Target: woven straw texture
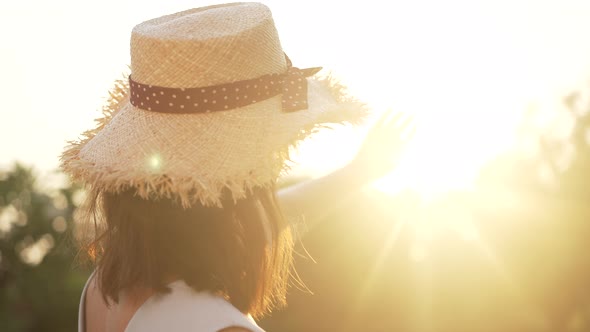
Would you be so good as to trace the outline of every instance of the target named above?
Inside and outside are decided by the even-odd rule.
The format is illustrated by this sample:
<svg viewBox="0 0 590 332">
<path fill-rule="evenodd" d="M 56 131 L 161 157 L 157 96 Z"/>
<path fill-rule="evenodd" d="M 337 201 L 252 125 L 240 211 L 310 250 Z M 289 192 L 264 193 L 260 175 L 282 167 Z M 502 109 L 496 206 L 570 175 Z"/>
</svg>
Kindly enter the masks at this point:
<svg viewBox="0 0 590 332">
<path fill-rule="evenodd" d="M 171 114 L 152 112 L 134 107 L 129 101 L 129 87 L 125 80 L 117 81 L 96 128 L 84 133 L 82 139 L 69 144 L 62 156 L 62 168 L 76 180 L 106 191 L 118 191 L 134 187 L 143 198 L 166 197 L 178 199 L 185 207 L 197 202 L 206 205 L 220 205 L 221 192 L 227 187 L 235 199 L 243 198 L 252 187 L 271 185 L 285 168 L 289 149 L 324 124 L 349 122 L 355 124 L 361 121 L 367 111 L 365 105 L 347 95 L 341 85 L 329 78 L 308 78 L 308 109 L 295 112 L 281 111 L 281 95 L 241 108 L 219 112 L 195 114 Z M 266 74 L 283 73 L 287 69 L 283 51 L 270 12 L 265 5 L 254 3 L 238 3 L 194 9 L 150 20 L 140 24 L 133 29 L 131 40 L 131 69 L 133 79 L 144 84 L 180 88 L 202 87 L 255 78 Z"/>
</svg>

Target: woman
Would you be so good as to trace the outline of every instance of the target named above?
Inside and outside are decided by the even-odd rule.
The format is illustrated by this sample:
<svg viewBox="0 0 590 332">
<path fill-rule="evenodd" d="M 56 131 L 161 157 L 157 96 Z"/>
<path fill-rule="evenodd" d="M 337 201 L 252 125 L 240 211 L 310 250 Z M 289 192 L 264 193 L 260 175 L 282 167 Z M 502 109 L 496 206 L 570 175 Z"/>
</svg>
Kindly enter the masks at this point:
<svg viewBox="0 0 590 332">
<path fill-rule="evenodd" d="M 319 68 L 301 69 L 293 67 L 283 52 L 269 9 L 258 3 L 235 3 L 194 9 L 146 21 L 133 28 L 131 39 L 131 73 L 128 83 L 117 83 L 97 129 L 86 132 L 83 140 L 71 144 L 62 155 L 62 167 L 74 179 L 86 184 L 90 193 L 84 208 L 86 225 L 90 225 L 84 248 L 97 265 L 82 294 L 79 331 L 262 331 L 253 319 L 284 303 L 288 278 L 292 263 L 292 220 L 303 216 L 307 224 L 321 218 L 323 210 L 335 206 L 363 185 L 390 170 L 403 143 L 400 135 L 408 125 L 394 117 L 381 119 L 371 132 L 356 158 L 347 166 L 323 178 L 303 183 L 275 193 L 275 183 L 289 159 L 289 149 L 325 123 L 358 123 L 366 113 L 365 106 L 343 92 L 342 87 L 331 80 L 314 77 Z"/>
</svg>

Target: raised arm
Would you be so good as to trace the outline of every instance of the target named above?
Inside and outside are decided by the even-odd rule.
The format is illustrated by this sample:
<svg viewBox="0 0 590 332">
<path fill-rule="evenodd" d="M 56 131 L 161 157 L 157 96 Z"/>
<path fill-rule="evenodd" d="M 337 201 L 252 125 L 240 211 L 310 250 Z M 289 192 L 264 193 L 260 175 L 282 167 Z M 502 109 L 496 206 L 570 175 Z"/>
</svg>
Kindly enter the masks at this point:
<svg viewBox="0 0 590 332">
<path fill-rule="evenodd" d="M 392 171 L 397 164 L 409 140 L 413 136 L 414 128 L 412 118 L 388 110 L 375 124 L 368 133 L 355 158 L 347 165 L 325 176 L 305 181 L 279 190 L 278 197 L 285 215 L 293 217 L 302 216 L 308 229 L 339 207 L 348 202 L 359 194 L 364 186 Z"/>
</svg>

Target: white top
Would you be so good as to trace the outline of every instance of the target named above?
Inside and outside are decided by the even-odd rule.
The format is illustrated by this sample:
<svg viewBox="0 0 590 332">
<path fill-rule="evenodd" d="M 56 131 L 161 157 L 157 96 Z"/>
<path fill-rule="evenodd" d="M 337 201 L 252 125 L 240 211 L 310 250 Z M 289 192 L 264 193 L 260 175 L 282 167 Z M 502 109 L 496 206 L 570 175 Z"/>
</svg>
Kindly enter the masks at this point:
<svg viewBox="0 0 590 332">
<path fill-rule="evenodd" d="M 247 329 L 253 332 L 265 332 L 255 322 L 250 315 L 245 315 L 224 299 L 207 292 L 196 292 L 181 280 L 168 284 L 172 292 L 162 295 L 154 295 L 141 305 L 129 322 L 124 332 L 159 332 L 163 331 L 170 332 L 216 332 L 229 327 L 239 327 Z M 85 297 L 91 276 L 87 282 L 83 290 L 79 307 L 78 332 L 85 332 Z"/>
</svg>

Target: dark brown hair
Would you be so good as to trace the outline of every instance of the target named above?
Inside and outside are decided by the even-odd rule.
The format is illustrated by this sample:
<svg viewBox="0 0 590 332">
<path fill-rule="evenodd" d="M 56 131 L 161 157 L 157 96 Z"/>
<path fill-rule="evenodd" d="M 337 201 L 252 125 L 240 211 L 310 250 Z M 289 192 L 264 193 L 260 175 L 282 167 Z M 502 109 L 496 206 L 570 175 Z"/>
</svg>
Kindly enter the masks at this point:
<svg viewBox="0 0 590 332">
<path fill-rule="evenodd" d="M 137 287 L 149 287 L 162 294 L 168 291 L 166 285 L 171 277 L 184 280 L 186 284 L 198 291 L 209 291 L 223 296 L 241 311 L 259 317 L 278 305 L 284 305 L 288 279 L 292 265 L 292 236 L 279 208 L 274 188 L 256 188 L 246 198 L 235 201 L 227 194 L 222 200 L 223 208 L 205 206 L 198 204 L 186 209 L 174 200 L 165 198 L 147 200 L 135 195 L 133 190 L 115 194 L 93 190 L 88 196 L 87 215 L 94 229 L 93 235 L 85 242 L 82 236 L 82 247 L 96 265 L 99 288 L 105 300 L 118 302 L 119 292 Z"/>
</svg>

